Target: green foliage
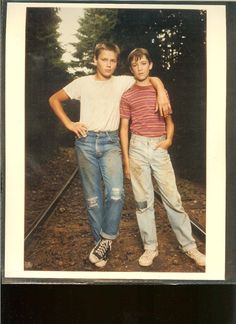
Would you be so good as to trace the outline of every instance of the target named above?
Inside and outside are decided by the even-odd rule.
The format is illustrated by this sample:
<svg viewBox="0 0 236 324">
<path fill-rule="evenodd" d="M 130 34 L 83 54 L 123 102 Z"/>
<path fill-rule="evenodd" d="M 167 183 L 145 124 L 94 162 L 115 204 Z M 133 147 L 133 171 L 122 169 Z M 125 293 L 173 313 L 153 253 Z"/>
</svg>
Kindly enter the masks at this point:
<svg viewBox="0 0 236 324">
<path fill-rule="evenodd" d="M 93 68 L 93 63 L 92 65 L 93 57 L 93 51 L 95 46 L 99 41 L 103 41 L 105 40 L 110 41 L 114 41 L 113 31 L 117 23 L 117 14 L 118 10 L 106 9 L 103 10 L 99 9 L 87 9 L 83 18 L 80 19 L 80 27 L 78 30 L 77 39 L 78 37 L 78 43 L 74 44 L 76 48 L 76 52 L 75 57 L 80 60 L 78 62 L 76 61 L 77 66 L 82 67 Z"/>
<path fill-rule="evenodd" d="M 34 9 L 31 8 L 27 10 L 27 24 L 26 28 L 27 40 L 27 50 L 32 54 L 34 53 L 38 55 L 42 54 L 43 55 L 46 48 L 51 49 L 55 49 L 49 53 L 57 58 L 62 54 L 62 50 L 59 48 L 57 40 L 58 33 L 56 29 L 61 19 L 56 15 L 57 9 L 40 8 Z"/>
<path fill-rule="evenodd" d="M 37 79 L 37 83 L 41 82 L 44 88 L 48 90 L 49 94 L 58 84 L 62 82 L 61 77 L 66 77 L 65 73 L 67 65 L 61 61 L 63 51 L 58 41 L 59 34 L 57 31 L 58 25 L 61 20 L 57 14 L 58 9 L 44 8 L 30 8 L 27 12 L 26 41 L 26 67 L 27 77 L 33 79 Z M 30 86 L 32 82 L 28 82 Z"/>
<path fill-rule="evenodd" d="M 26 100 L 26 139 L 27 149 L 31 152 L 33 151 L 40 155 L 40 148 L 43 154 L 50 150 L 53 142 L 55 139 L 55 130 L 58 123 L 51 111 L 48 104 L 48 97 L 65 83 L 69 76 L 65 73 L 67 66 L 60 60 L 63 52 L 58 42 L 58 34 L 57 30 L 60 19 L 57 15 L 57 9 L 47 8 L 31 8 L 27 10 L 26 39 L 26 81 L 25 86 L 26 90 L 25 94 Z"/>
<path fill-rule="evenodd" d="M 129 72 L 126 62 L 127 55 L 134 47 L 144 47 L 148 48 L 153 58 L 156 68 L 153 72 L 157 73 L 157 69 L 167 72 L 174 69 L 186 59 L 192 64 L 197 63 L 196 57 L 199 57 L 198 62 L 200 62 L 205 46 L 205 12 L 198 10 L 160 10 L 138 9 L 86 9 L 84 17 L 80 21 L 80 26 L 77 33 L 78 43 L 74 44 L 76 47 L 75 58 L 80 61 L 73 63 L 81 67 L 92 68 L 93 50 L 97 42 L 105 40 L 111 41 L 117 43 L 121 49 L 121 55 L 120 64 L 117 71 L 119 73 L 125 73 Z"/>
</svg>

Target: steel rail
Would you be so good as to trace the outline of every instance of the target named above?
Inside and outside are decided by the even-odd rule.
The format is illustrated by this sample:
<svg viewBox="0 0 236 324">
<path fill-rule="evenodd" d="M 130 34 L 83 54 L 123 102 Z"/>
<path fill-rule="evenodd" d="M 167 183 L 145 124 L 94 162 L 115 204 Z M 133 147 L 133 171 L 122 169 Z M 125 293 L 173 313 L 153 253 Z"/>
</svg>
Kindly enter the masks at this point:
<svg viewBox="0 0 236 324">
<path fill-rule="evenodd" d="M 74 178 L 78 171 L 78 167 L 77 166 L 69 178 L 58 193 L 57 193 L 52 201 L 48 207 L 43 212 L 34 222 L 30 229 L 26 232 L 24 240 L 25 243 L 30 239 L 32 235 L 38 227 L 40 225 L 47 219 L 50 214 L 52 214 L 52 213 L 61 197 L 64 192 L 70 184 L 71 182 Z"/>
<path fill-rule="evenodd" d="M 24 240 L 25 243 L 31 238 L 33 233 L 35 232 L 39 225 L 42 225 L 45 220 L 51 215 L 62 195 L 76 175 L 78 171 L 78 167 L 76 167 L 69 178 L 58 193 L 56 195 L 48 207 L 43 212 L 34 222 L 30 229 L 26 232 Z M 205 242 L 205 239 L 206 235 L 204 230 L 202 226 L 197 222 L 190 219 L 190 220 L 192 227 L 193 232 L 201 241 Z M 155 196 L 159 201 L 162 205 L 163 205 L 161 197 L 159 192 L 155 190 L 154 191 Z"/>
<path fill-rule="evenodd" d="M 204 228 L 196 221 L 193 221 L 190 217 L 190 221 L 192 228 L 192 230 L 195 236 L 196 236 L 202 241 L 205 243 L 206 235 Z M 154 194 L 155 196 L 162 205 L 163 205 L 160 193 L 158 191 L 154 190 Z"/>
</svg>

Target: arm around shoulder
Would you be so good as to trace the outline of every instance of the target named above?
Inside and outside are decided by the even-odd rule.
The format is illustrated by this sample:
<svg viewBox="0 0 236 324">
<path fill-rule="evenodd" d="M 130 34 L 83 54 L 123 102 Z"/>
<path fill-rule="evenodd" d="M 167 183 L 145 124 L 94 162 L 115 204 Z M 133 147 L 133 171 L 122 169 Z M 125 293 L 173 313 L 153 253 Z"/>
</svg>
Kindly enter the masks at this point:
<svg viewBox="0 0 236 324">
<path fill-rule="evenodd" d="M 171 105 L 170 102 L 168 94 L 162 81 L 157 77 L 150 77 L 150 81 L 157 92 L 157 96 L 156 111 L 158 111 L 159 109 L 160 115 L 165 117 L 172 113 Z"/>
</svg>

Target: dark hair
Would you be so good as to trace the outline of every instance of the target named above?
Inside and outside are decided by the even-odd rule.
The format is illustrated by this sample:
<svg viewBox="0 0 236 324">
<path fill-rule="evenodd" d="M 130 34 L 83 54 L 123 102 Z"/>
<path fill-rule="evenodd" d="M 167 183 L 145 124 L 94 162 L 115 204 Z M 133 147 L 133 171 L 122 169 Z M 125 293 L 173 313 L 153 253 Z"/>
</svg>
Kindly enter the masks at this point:
<svg viewBox="0 0 236 324">
<path fill-rule="evenodd" d="M 131 62 L 132 62 L 134 58 L 136 62 L 137 60 L 143 58 L 141 57 L 145 56 L 149 62 L 150 63 L 152 63 L 152 60 L 148 51 L 149 50 L 147 50 L 143 48 L 136 48 L 130 52 L 128 56 L 128 60 L 129 66 L 131 66 Z"/>
<path fill-rule="evenodd" d="M 117 54 L 117 59 L 118 59 L 120 54 L 120 50 L 118 46 L 119 45 L 113 44 L 115 43 L 107 42 L 106 41 L 104 42 L 99 43 L 95 46 L 94 55 L 96 59 L 97 59 L 102 50 L 107 50 L 112 51 Z"/>
</svg>

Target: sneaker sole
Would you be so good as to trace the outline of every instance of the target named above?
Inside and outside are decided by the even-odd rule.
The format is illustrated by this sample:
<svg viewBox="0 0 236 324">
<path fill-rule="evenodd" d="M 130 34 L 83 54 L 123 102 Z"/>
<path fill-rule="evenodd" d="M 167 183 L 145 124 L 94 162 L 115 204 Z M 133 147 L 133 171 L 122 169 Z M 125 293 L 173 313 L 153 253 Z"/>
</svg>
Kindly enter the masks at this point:
<svg viewBox="0 0 236 324">
<path fill-rule="evenodd" d="M 196 264 L 196 265 L 201 267 L 205 267 L 205 263 L 203 264 L 198 263 L 194 260 L 193 260 Z"/>
<path fill-rule="evenodd" d="M 94 266 L 101 268 L 105 266 L 107 262 L 108 261 L 102 260 L 93 264 L 96 265 Z"/>
<path fill-rule="evenodd" d="M 187 257 L 191 259 L 191 260 L 195 262 L 196 265 L 201 267 L 205 267 L 205 261 L 204 263 L 200 263 L 198 262 L 193 258 L 186 253 L 185 253 Z"/>
</svg>

